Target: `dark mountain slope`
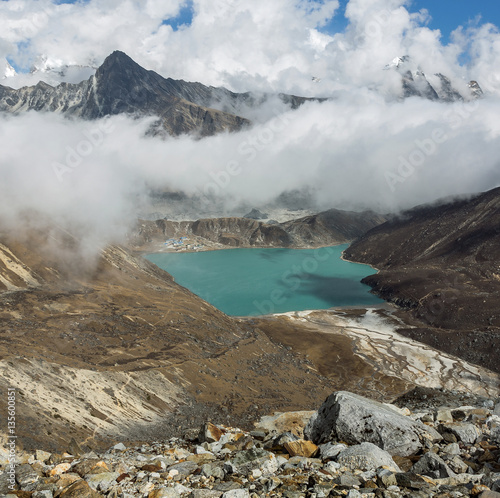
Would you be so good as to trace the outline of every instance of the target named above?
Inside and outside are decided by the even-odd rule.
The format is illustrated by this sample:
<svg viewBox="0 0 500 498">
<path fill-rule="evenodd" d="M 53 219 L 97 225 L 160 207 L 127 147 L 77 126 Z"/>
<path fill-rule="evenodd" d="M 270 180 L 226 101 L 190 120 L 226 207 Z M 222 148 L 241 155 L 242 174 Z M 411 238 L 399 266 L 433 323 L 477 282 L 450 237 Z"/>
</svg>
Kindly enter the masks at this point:
<svg viewBox="0 0 500 498">
<path fill-rule="evenodd" d="M 500 189 L 495 189 L 472 198 L 439 205 L 418 207 L 371 230 L 353 244 L 345 253 L 347 259 L 367 263 L 380 269 L 378 274 L 367 277 L 364 281 L 371 286 L 377 294 L 409 310 L 420 328 L 431 326 L 433 330 L 427 329 L 408 331 L 413 337 L 493 369 L 499 372 L 498 352 L 500 348 Z"/>
</svg>

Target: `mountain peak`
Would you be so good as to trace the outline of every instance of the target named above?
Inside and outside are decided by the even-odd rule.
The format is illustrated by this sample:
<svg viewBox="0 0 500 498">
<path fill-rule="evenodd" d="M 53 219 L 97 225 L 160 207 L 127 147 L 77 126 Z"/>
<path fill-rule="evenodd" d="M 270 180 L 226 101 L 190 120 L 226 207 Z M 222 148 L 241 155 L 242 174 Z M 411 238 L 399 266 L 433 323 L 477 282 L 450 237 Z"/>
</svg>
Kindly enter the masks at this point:
<svg viewBox="0 0 500 498">
<path fill-rule="evenodd" d="M 116 50 L 106 58 L 102 64 L 98 69 L 98 72 L 106 72 L 115 69 L 134 69 L 137 71 L 145 72 L 146 70 L 136 63 L 133 59 L 123 52 Z"/>
</svg>

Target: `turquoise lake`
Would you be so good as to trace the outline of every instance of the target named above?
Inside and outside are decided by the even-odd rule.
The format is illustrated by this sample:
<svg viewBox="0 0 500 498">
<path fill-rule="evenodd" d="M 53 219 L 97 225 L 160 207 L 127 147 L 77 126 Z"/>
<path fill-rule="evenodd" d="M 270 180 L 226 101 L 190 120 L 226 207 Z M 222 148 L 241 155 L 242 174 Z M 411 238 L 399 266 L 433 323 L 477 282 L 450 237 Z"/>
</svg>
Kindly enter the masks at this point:
<svg viewBox="0 0 500 498">
<path fill-rule="evenodd" d="M 254 316 L 281 312 L 323 309 L 340 306 L 372 305 L 384 302 L 369 292 L 370 288 L 360 282 L 362 278 L 375 272 L 371 267 L 341 260 L 342 251 L 349 245 L 342 245 L 309 250 L 283 249 L 234 249 L 187 253 L 162 253 L 148 254 L 146 258 L 172 275 L 177 283 L 185 287 L 228 315 L 237 316 Z"/>
</svg>

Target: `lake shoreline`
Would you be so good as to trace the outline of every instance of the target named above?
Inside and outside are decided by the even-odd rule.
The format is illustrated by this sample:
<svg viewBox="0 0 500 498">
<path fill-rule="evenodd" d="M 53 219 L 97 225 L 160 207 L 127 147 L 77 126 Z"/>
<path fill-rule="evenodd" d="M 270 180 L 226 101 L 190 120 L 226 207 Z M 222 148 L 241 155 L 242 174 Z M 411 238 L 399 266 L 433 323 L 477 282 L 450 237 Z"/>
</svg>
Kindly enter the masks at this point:
<svg viewBox="0 0 500 498">
<path fill-rule="evenodd" d="M 225 254 L 220 251 L 168 251 L 144 254 L 146 259 L 171 274 L 175 281 L 230 316 L 259 316 L 282 312 L 292 312 L 310 309 L 324 310 L 339 307 L 386 305 L 383 300 L 369 292 L 369 287 L 361 283 L 361 279 L 370 273 L 365 266 L 344 260 L 342 254 L 349 244 L 341 244 L 333 246 L 325 246 L 312 249 L 270 248 L 242 248 L 237 252 L 227 248 Z"/>
</svg>

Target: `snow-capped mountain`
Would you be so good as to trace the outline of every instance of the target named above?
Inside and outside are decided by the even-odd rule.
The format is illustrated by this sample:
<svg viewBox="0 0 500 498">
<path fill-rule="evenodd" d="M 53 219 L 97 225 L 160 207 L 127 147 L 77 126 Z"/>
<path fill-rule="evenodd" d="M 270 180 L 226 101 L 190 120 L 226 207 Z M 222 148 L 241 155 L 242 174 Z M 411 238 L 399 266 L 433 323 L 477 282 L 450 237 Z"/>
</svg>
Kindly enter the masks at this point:
<svg viewBox="0 0 500 498">
<path fill-rule="evenodd" d="M 90 59 L 87 64 L 82 65 L 76 64 L 65 64 L 60 60 L 52 59 L 45 56 L 41 56 L 36 59 L 28 73 L 18 72 L 5 60 L 0 60 L 0 79 L 3 85 L 16 89 L 26 86 L 33 86 L 41 81 L 52 86 L 56 86 L 62 83 L 79 83 L 96 73 L 97 65 Z"/>
<path fill-rule="evenodd" d="M 416 96 L 435 101 L 452 102 L 475 99 L 481 97 L 483 93 L 479 85 L 476 81 L 460 84 L 454 83 L 446 76 L 440 73 L 430 75 L 426 75 L 418 65 L 414 64 L 410 56 L 405 55 L 400 57 L 396 57 L 393 61 L 385 66 L 384 70 L 395 70 L 401 74 L 403 90 L 402 97 L 405 98 Z"/>
<path fill-rule="evenodd" d="M 5 79 L 13 77 L 16 75 L 16 71 L 8 61 L 4 59 L 5 60 L 0 60 L 0 79 Z"/>
<path fill-rule="evenodd" d="M 53 86 L 57 85 L 63 82 L 70 83 L 78 83 L 89 78 L 95 74 L 98 66 L 90 60 L 88 64 L 83 65 L 73 64 L 64 64 L 60 61 L 56 60 L 52 60 L 45 56 L 40 56 L 35 62 L 31 68 L 30 73 L 36 80 L 44 82 Z"/>
<path fill-rule="evenodd" d="M 250 123 L 249 110 L 265 107 L 271 99 L 279 99 L 287 108 L 295 109 L 308 101 L 322 102 L 327 99 L 301 97 L 283 94 L 234 93 L 222 87 L 209 87 L 199 83 L 165 78 L 155 72 L 144 69 L 123 52 L 116 51 L 109 56 L 97 70 L 90 66 L 62 66 L 45 58 L 40 59 L 29 77 L 38 79 L 36 85 L 14 89 L 10 81 L 24 75 L 3 78 L 0 88 L 0 111 L 16 114 L 31 110 L 53 112 L 85 119 L 98 119 L 109 115 L 122 114 L 159 117 L 154 133 L 176 135 L 192 132 L 205 136 L 224 131 L 236 131 Z M 443 74 L 426 75 L 420 68 L 414 66 L 408 55 L 394 59 L 392 63 L 386 66 L 386 70 L 398 72 L 401 76 L 401 95 L 394 95 L 394 99 L 413 97 L 418 97 L 440 102 L 452 102 L 475 99 L 482 95 L 479 83 L 472 81 L 459 87 Z M 13 69 L 6 60 L 2 74 L 12 74 Z M 53 85 L 46 81 L 54 81 Z"/>
</svg>

